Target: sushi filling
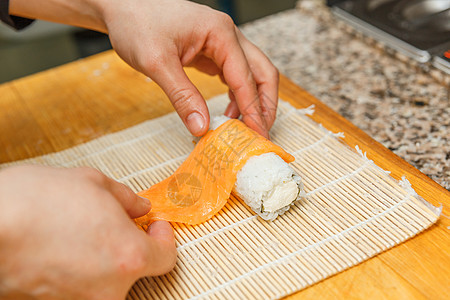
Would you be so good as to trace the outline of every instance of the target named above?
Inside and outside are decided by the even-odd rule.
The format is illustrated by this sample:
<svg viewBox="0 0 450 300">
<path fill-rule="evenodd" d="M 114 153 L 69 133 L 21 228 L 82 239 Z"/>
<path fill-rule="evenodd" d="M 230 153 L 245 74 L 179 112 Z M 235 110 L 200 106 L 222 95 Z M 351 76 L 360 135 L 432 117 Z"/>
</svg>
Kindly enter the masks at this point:
<svg viewBox="0 0 450 300">
<path fill-rule="evenodd" d="M 264 201 L 261 198 L 261 213 L 268 212 L 274 212 L 284 207 L 289 205 L 296 200 L 299 194 L 300 190 L 298 184 L 293 180 L 288 181 L 284 181 L 280 184 L 277 185 L 263 197 Z"/>
</svg>

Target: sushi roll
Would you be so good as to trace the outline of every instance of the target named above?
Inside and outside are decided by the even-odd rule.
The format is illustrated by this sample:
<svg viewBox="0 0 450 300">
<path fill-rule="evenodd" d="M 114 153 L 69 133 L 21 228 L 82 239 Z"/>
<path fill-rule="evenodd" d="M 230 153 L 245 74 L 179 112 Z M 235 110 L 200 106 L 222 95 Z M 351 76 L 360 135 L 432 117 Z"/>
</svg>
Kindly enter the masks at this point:
<svg viewBox="0 0 450 300">
<path fill-rule="evenodd" d="M 256 213 L 265 220 L 273 221 L 275 218 L 289 210 L 291 205 L 300 200 L 304 193 L 301 177 L 295 172 L 291 166 L 275 153 L 271 152 L 255 156 L 249 159 L 237 174 L 237 176 L 233 191 L 237 195 Z M 210 129 L 214 130 L 230 119 L 225 116 L 217 116 L 212 119 Z"/>
<path fill-rule="evenodd" d="M 265 220 L 273 220 L 287 211 L 293 203 L 301 198 L 303 189 L 301 178 L 284 160 L 274 153 L 266 153 L 261 155 L 250 158 L 238 173 L 235 185 L 233 191 L 255 212 Z"/>
<path fill-rule="evenodd" d="M 248 127 L 240 120 L 232 119 L 221 116 L 212 120 L 211 127 L 207 134 L 200 139 L 190 154 L 172 175 L 142 191 L 137 194 L 148 199 L 152 202 L 152 210 L 144 216 L 135 219 L 136 225 L 145 230 L 154 220 L 163 220 L 194 225 L 207 221 L 219 212 L 227 202 L 233 191 L 259 215 L 266 220 L 272 220 L 289 209 L 292 204 L 301 198 L 303 192 L 301 179 L 290 166 L 290 162 L 294 161 L 294 157 L 279 146 L 266 139 Z"/>
</svg>

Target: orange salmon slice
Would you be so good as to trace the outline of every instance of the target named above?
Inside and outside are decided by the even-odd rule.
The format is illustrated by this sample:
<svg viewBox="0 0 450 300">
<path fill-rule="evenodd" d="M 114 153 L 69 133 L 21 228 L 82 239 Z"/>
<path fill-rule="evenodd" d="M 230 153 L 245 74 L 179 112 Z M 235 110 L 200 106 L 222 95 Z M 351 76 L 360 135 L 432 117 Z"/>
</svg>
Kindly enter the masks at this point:
<svg viewBox="0 0 450 300">
<path fill-rule="evenodd" d="M 245 164 L 250 157 L 266 153 L 273 152 L 279 156 L 288 163 L 293 161 L 294 157 L 281 148 L 249 128 L 242 122 L 232 118 L 214 130 L 209 131 L 199 142 L 187 158 L 170 177 L 152 186 L 147 190 L 138 193 L 139 196 L 149 199 L 152 204 L 152 209 L 148 214 L 134 220 L 138 225 L 146 229 L 150 223 L 156 220 L 163 220 L 184 223 L 192 225 L 199 224 L 211 218 L 220 211 L 227 201 L 235 184 L 237 173 Z"/>
</svg>

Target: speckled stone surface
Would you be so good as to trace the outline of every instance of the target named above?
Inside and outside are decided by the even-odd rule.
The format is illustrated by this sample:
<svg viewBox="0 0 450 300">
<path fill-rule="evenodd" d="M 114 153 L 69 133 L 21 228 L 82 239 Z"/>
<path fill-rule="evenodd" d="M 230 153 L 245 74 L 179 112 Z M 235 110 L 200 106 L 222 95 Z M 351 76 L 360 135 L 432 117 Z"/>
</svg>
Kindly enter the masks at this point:
<svg viewBox="0 0 450 300">
<path fill-rule="evenodd" d="M 437 80 L 428 73 L 398 59 L 339 28 L 327 8 L 318 1 L 305 0 L 299 2 L 296 9 L 286 11 L 240 26 L 243 33 L 266 53 L 282 73 L 353 123 L 388 148 L 437 182 L 445 188 L 450 190 L 450 86 Z"/>
</svg>

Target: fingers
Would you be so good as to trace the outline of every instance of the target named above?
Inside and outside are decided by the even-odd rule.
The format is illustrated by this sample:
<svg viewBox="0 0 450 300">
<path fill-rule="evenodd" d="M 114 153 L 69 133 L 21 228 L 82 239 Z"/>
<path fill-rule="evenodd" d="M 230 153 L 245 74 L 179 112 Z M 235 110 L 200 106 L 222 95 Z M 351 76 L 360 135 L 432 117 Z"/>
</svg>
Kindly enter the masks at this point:
<svg viewBox="0 0 450 300">
<path fill-rule="evenodd" d="M 224 115 L 231 118 L 238 118 L 240 115 L 239 107 L 238 106 L 235 98 L 232 92 L 230 90 L 228 93 L 230 101 L 230 102 L 225 111 Z"/>
<path fill-rule="evenodd" d="M 126 233 L 125 241 L 118 247 L 117 262 L 118 267 L 123 270 L 128 274 L 133 274 L 133 281 L 141 277 L 148 276 L 156 276 L 164 274 L 172 270 L 175 265 L 177 257 L 177 253 L 173 229 L 168 221 L 155 221 L 149 227 L 146 234 L 134 228 Z"/>
<path fill-rule="evenodd" d="M 114 180 L 104 175 L 110 192 L 121 205 L 129 216 L 132 218 L 137 218 L 142 216 L 148 213 L 151 208 L 151 204 L 149 200 L 145 198 L 140 197 L 133 192 L 130 188 L 125 185 Z"/>
<path fill-rule="evenodd" d="M 235 25 L 229 16 L 222 14 L 215 23 L 215 27 L 211 29 L 205 49 L 206 56 L 210 57 L 222 71 L 223 78 L 230 89 L 236 100 L 237 105 L 244 121 L 249 127 L 255 130 L 264 136 L 269 136 L 266 128 L 265 121 L 262 116 L 262 112 L 255 81 L 246 57 L 240 45 L 234 29 Z"/>
<path fill-rule="evenodd" d="M 262 113 L 267 125 L 268 129 L 272 127 L 275 121 L 277 108 L 278 104 L 278 80 L 276 80 L 276 85 L 272 82 L 266 82 L 260 84 L 260 96 L 262 108 Z"/>
<path fill-rule="evenodd" d="M 177 254 L 173 230 L 169 222 L 163 221 L 156 221 L 149 226 L 147 232 L 147 236 L 142 235 L 142 232 L 135 230 L 135 226 L 130 226 L 131 231 L 128 235 L 129 239 L 134 236 L 132 240 L 135 245 L 135 251 L 128 252 L 127 264 L 130 270 L 135 270 L 138 277 L 147 276 L 155 276 L 164 274 L 172 270 L 176 262 Z M 139 217 L 149 212 L 150 208 L 150 201 L 144 198 L 138 196 L 128 187 L 105 176 L 110 191 L 123 207 L 131 218 Z"/>
<path fill-rule="evenodd" d="M 279 72 L 263 52 L 262 52 L 254 45 L 245 38 L 240 31 L 236 27 L 236 32 L 239 41 L 248 59 L 250 67 L 258 89 L 259 99 L 261 103 L 262 113 L 269 130 L 271 128 L 275 120 L 278 101 Z"/>
<path fill-rule="evenodd" d="M 136 229 L 136 226 L 130 222 L 126 223 L 120 222 L 115 224 L 119 224 L 119 228 L 115 227 L 114 231 L 116 235 L 123 234 L 120 244 L 114 247 L 118 250 L 117 257 L 117 266 L 119 270 L 125 274 L 132 274 L 133 280 L 137 279 L 136 277 L 161 275 L 170 271 L 174 266 L 176 262 L 176 248 L 173 229 L 169 223 L 165 221 L 156 221 L 149 226 L 146 236 L 142 231 Z M 139 217 L 149 212 L 150 208 L 150 204 L 149 200 L 138 196 L 128 187 L 108 177 L 97 170 L 92 168 L 79 168 L 77 170 L 84 178 L 106 190 L 118 201 L 131 218 Z"/>
<path fill-rule="evenodd" d="M 251 128 L 255 130 L 264 136 L 268 138 L 268 131 L 275 121 L 278 98 L 278 86 L 279 76 L 278 71 L 264 54 L 255 46 L 246 39 L 234 24 L 228 24 L 226 18 L 219 24 L 223 30 L 218 29 L 210 35 L 209 41 L 210 49 L 206 48 L 205 52 L 207 56 L 212 58 L 216 64 L 222 71 L 221 77 L 230 88 L 230 103 L 227 108 L 225 114 L 230 117 L 238 117 L 240 113 L 244 122 Z M 230 29 L 227 31 L 222 28 Z"/>
<path fill-rule="evenodd" d="M 194 61 L 189 64 L 189 66 L 193 66 L 194 67 L 200 71 L 209 75 L 213 76 L 221 73 L 220 69 L 211 59 L 206 57 L 202 55 L 201 55 L 197 57 L 196 57 Z"/>
<path fill-rule="evenodd" d="M 148 260 L 147 267 L 145 268 L 143 276 L 156 276 L 164 274 L 172 270 L 176 262 L 177 254 L 173 230 L 169 222 L 163 221 L 154 221 L 149 227 L 147 231 L 149 237 L 150 237 L 148 245 L 149 245 L 148 254 Z"/>
<path fill-rule="evenodd" d="M 268 133 L 265 121 L 262 116 L 262 111 L 256 87 L 256 85 L 251 72 L 244 55 L 240 47 L 237 48 L 224 63 L 223 68 L 223 75 L 236 101 L 232 101 L 229 113 L 235 113 L 237 107 L 242 115 L 242 119 L 248 126 L 267 138 L 268 137 Z"/>
<path fill-rule="evenodd" d="M 179 57 L 174 55 L 170 55 L 160 60 L 158 64 L 160 67 L 158 72 L 152 72 L 152 79 L 162 88 L 169 98 L 180 117 L 190 132 L 195 136 L 199 136 L 203 135 L 207 132 L 209 123 L 209 115 L 207 106 L 205 101 L 195 86 L 194 86 L 185 73 L 181 64 Z"/>
</svg>

